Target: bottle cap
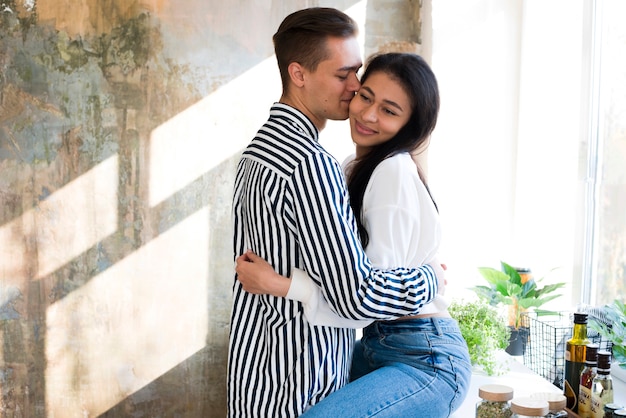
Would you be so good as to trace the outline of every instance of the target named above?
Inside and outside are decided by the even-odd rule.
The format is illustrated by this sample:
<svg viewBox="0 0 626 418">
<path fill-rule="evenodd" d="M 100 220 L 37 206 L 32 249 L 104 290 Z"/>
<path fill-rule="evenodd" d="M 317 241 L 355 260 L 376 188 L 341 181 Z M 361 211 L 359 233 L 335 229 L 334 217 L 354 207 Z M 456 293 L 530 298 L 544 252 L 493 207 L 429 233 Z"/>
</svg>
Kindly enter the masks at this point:
<svg viewBox="0 0 626 418">
<path fill-rule="evenodd" d="M 549 403 L 545 400 L 528 397 L 523 398 L 516 398 L 511 401 L 511 412 L 519 414 L 529 416 L 538 417 L 542 417 L 549 413 Z"/>
<path fill-rule="evenodd" d="M 597 366 L 598 370 L 610 370 L 611 366 L 611 353 L 607 351 L 599 351 L 598 353 Z"/>
<path fill-rule="evenodd" d="M 598 354 L 599 346 L 596 344 L 588 344 L 586 347 L 586 362 L 589 363 L 593 363 L 593 364 L 597 363 Z"/>
<path fill-rule="evenodd" d="M 574 323 L 579 324 L 586 324 L 588 319 L 588 314 L 586 313 L 582 313 L 576 312 L 578 313 L 574 313 Z"/>
<path fill-rule="evenodd" d="M 531 394 L 531 398 L 535 399 L 544 400 L 548 402 L 550 412 L 557 412 L 562 410 L 566 407 L 567 399 L 565 395 L 556 393 L 548 392 L 540 392 Z"/>
<path fill-rule="evenodd" d="M 514 391 L 512 387 L 504 385 L 492 384 L 487 384 L 489 385 L 484 385 L 479 388 L 479 397 L 487 401 L 500 402 L 508 401 L 512 399 Z"/>
</svg>

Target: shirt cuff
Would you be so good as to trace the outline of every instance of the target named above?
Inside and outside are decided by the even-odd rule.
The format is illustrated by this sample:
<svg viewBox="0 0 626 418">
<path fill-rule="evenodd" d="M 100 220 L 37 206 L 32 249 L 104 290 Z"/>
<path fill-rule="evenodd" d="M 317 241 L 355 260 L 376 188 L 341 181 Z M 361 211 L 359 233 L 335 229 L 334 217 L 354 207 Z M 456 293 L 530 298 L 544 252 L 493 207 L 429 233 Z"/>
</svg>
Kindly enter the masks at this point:
<svg viewBox="0 0 626 418">
<path fill-rule="evenodd" d="M 313 282 L 305 271 L 297 268 L 293 268 L 291 276 L 291 282 L 286 298 L 289 299 L 301 302 L 305 302 L 310 299 L 315 290 L 315 286 Z"/>
</svg>

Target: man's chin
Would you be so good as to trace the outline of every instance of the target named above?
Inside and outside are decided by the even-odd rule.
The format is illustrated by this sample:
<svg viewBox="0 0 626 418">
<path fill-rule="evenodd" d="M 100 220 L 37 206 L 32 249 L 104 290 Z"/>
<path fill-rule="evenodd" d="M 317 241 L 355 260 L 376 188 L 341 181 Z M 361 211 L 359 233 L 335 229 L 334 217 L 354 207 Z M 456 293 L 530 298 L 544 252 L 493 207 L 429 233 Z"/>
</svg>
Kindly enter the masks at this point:
<svg viewBox="0 0 626 418">
<path fill-rule="evenodd" d="M 337 113 L 330 116 L 327 118 L 330 120 L 340 121 L 348 119 L 349 115 L 349 112 L 347 111 L 345 112 L 337 112 Z"/>
</svg>

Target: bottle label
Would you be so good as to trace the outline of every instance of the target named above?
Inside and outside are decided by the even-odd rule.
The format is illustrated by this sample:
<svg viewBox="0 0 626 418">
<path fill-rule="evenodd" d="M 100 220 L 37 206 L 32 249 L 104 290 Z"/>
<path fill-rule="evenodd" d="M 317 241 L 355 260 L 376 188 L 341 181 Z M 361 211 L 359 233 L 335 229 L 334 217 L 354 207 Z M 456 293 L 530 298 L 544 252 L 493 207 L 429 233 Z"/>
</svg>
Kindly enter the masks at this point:
<svg viewBox="0 0 626 418">
<path fill-rule="evenodd" d="M 578 410 L 578 415 L 582 418 L 592 418 L 591 410 L 592 394 L 591 389 L 584 386 L 580 385 L 579 389 Z"/>
<path fill-rule="evenodd" d="M 603 418 L 604 416 L 604 402 L 603 402 L 601 397 L 599 396 L 594 396 L 592 395 L 590 407 L 591 418 Z"/>
</svg>

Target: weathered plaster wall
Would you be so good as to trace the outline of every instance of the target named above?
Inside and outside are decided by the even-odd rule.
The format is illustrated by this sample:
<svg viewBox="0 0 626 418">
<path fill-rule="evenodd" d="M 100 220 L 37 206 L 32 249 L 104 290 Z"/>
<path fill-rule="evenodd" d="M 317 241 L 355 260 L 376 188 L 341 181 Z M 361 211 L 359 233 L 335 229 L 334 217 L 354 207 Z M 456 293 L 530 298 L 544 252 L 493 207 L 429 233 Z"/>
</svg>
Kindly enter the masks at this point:
<svg viewBox="0 0 626 418">
<path fill-rule="evenodd" d="M 270 38 L 283 16 L 298 8 L 329 4 L 302 0 L 281 2 L 241 1 L 236 4 L 215 0 L 81 0 L 0 0 L 0 417 L 223 417 L 225 412 L 225 375 L 232 269 L 230 203 L 234 169 L 240 153 L 280 92 Z M 384 25 L 389 10 L 415 9 L 415 2 L 370 1 L 367 6 L 368 21 L 382 10 L 386 15 L 376 25 L 385 35 L 384 45 L 393 45 L 394 30 L 405 31 L 405 24 Z M 346 10 L 358 1 L 325 2 Z M 397 34 L 402 42 L 417 43 L 413 35 Z"/>
</svg>

